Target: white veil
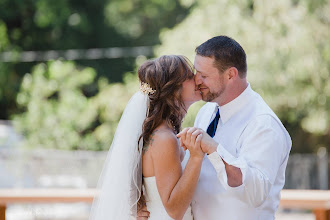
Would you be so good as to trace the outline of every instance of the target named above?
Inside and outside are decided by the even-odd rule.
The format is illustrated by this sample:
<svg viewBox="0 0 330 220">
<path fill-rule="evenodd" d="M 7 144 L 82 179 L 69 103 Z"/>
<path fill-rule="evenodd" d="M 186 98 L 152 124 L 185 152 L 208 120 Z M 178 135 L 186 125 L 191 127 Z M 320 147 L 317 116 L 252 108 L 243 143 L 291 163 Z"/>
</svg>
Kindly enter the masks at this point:
<svg viewBox="0 0 330 220">
<path fill-rule="evenodd" d="M 141 195 L 142 175 L 142 159 L 141 157 L 143 144 L 141 140 L 138 147 L 138 140 L 142 132 L 142 126 L 147 114 L 148 104 L 148 95 L 141 92 L 137 92 L 132 96 L 125 109 L 119 123 L 111 146 L 100 177 L 97 188 L 99 193 L 94 199 L 89 220 L 123 220 L 136 219 L 137 203 Z"/>
</svg>

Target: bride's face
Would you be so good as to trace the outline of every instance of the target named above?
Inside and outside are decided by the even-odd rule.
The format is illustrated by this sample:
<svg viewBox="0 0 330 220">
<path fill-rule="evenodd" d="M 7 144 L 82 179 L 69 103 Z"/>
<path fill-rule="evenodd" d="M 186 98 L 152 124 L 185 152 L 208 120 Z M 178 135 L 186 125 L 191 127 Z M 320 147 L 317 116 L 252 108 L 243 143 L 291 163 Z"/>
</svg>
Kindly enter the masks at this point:
<svg viewBox="0 0 330 220">
<path fill-rule="evenodd" d="M 194 78 L 192 78 L 184 81 L 182 85 L 182 92 L 181 94 L 182 100 L 187 108 L 193 103 L 202 99 L 202 97 L 198 88 L 195 84 Z"/>
</svg>

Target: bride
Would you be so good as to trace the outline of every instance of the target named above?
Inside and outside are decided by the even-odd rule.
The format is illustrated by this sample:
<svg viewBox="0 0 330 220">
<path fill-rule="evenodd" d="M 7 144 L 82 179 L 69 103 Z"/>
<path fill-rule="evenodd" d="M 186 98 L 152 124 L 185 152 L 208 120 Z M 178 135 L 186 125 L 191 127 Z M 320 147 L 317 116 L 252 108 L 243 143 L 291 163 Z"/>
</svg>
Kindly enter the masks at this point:
<svg viewBox="0 0 330 220">
<path fill-rule="evenodd" d="M 185 153 L 179 144 L 176 135 L 181 130 L 181 123 L 190 105 L 201 99 L 200 91 L 195 87 L 193 69 L 188 59 L 183 56 L 170 55 L 147 61 L 139 67 L 138 74 L 141 86 L 139 92 L 135 93 L 127 105 L 119 123 L 98 184 L 99 193 L 94 200 L 91 211 L 90 220 L 121 220 L 136 219 L 138 213 L 150 213 L 149 219 L 156 220 L 178 219 L 193 220 L 190 205 L 197 183 L 204 155 L 200 147 L 201 134 L 196 132 L 190 135 L 197 137 L 196 141 L 186 146 L 190 152 L 190 157 L 183 171 L 181 164 Z M 141 210 L 147 206 L 148 212 Z"/>
</svg>

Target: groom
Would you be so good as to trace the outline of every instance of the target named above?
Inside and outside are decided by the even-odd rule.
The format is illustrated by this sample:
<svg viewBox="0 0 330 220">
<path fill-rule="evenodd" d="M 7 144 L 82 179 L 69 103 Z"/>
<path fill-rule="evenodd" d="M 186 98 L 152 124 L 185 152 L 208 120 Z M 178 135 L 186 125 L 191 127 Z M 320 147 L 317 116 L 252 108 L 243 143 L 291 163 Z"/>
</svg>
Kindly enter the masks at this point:
<svg viewBox="0 0 330 220">
<path fill-rule="evenodd" d="M 196 55 L 194 65 L 196 70 L 195 81 L 201 92 L 203 100 L 207 102 L 201 109 L 196 118 L 194 127 L 185 129 L 178 134 L 182 146 L 188 146 L 193 143 L 197 134 L 203 133 L 201 148 L 206 154 L 203 163 L 197 187 L 192 202 L 192 209 L 195 220 L 213 220 L 224 219 L 237 220 L 241 219 L 248 220 L 259 219 L 263 220 L 274 219 L 276 211 L 280 201 L 280 192 L 284 185 L 285 179 L 285 171 L 292 143 L 289 135 L 279 119 L 258 94 L 253 91 L 247 80 L 247 71 L 246 56 L 242 47 L 234 40 L 226 36 L 217 36 L 207 41 L 196 48 Z M 189 151 L 186 152 L 185 162 L 189 157 Z"/>
</svg>

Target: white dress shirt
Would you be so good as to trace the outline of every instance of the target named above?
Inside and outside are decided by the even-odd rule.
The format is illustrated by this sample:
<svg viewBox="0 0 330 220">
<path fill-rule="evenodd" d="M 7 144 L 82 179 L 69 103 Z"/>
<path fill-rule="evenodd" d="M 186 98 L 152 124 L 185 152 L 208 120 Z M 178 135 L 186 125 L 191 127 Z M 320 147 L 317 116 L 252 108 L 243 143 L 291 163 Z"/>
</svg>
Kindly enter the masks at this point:
<svg viewBox="0 0 330 220">
<path fill-rule="evenodd" d="M 208 103 L 203 106 L 196 117 L 195 126 L 200 128 L 206 131 L 210 123 L 214 118 L 217 110 L 220 109 L 220 118 L 214 138 L 218 144 L 217 151 L 205 157 L 203 161 L 201 172 L 196 190 L 192 202 L 192 209 L 195 220 L 254 220 L 258 219 L 263 220 L 274 219 L 275 213 L 278 207 L 280 200 L 280 192 L 284 185 L 285 179 L 285 171 L 292 143 L 289 135 L 279 119 L 258 94 L 251 89 L 250 84 L 244 91 L 244 92 L 231 102 L 223 106 L 218 107 L 217 103 Z M 227 183 L 227 176 L 224 164 L 222 159 L 227 163 L 241 169 L 243 181 L 243 184 L 237 187 L 230 187 Z M 188 150 L 183 165 L 184 167 L 189 157 Z"/>
</svg>

